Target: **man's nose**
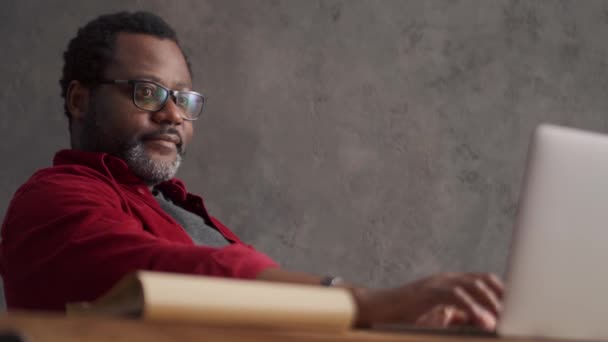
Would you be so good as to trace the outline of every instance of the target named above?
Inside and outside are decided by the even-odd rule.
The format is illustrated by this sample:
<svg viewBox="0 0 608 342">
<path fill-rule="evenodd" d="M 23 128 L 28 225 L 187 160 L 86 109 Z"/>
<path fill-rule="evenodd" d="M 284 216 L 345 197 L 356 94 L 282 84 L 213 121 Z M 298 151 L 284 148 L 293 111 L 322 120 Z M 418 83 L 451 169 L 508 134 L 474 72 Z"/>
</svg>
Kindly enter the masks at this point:
<svg viewBox="0 0 608 342">
<path fill-rule="evenodd" d="M 172 96 L 169 96 L 163 108 L 156 112 L 152 112 L 152 118 L 155 122 L 160 123 L 169 123 L 173 125 L 181 125 L 184 120 L 182 116 L 182 109 L 177 106 Z"/>
</svg>

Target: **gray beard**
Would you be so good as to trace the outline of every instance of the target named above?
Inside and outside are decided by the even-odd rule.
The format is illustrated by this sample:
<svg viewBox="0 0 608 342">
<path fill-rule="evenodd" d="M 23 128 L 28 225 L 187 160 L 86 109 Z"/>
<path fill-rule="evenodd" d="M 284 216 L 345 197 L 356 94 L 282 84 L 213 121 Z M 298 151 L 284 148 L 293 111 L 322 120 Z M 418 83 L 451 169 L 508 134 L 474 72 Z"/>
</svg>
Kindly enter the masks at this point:
<svg viewBox="0 0 608 342">
<path fill-rule="evenodd" d="M 180 145 L 175 160 L 168 162 L 155 161 L 149 158 L 146 154 L 143 142 L 139 137 L 134 137 L 128 141 L 118 141 L 110 128 L 103 125 L 99 122 L 99 112 L 96 107 L 97 103 L 92 102 L 92 109 L 85 119 L 84 128 L 84 134 L 80 137 L 82 138 L 81 145 L 84 150 L 99 152 L 105 152 L 123 159 L 127 164 L 130 170 L 148 186 L 153 186 L 168 180 L 174 177 L 181 163 L 184 152 Z M 168 128 L 164 126 L 164 131 Z"/>
<path fill-rule="evenodd" d="M 125 150 L 120 152 L 118 156 L 124 160 L 135 175 L 141 179 L 148 185 L 152 186 L 168 180 L 174 177 L 181 163 L 182 158 L 181 153 L 177 153 L 176 157 L 173 161 L 165 162 L 154 161 L 146 155 L 143 143 L 139 142 Z"/>
</svg>

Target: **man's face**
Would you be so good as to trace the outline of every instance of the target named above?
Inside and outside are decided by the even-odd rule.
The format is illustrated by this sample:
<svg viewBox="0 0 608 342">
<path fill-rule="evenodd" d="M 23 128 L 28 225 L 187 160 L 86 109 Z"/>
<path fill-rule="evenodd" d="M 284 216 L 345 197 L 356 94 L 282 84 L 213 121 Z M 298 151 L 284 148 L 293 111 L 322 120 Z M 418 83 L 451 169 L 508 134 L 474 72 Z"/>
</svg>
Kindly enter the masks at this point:
<svg viewBox="0 0 608 342">
<path fill-rule="evenodd" d="M 181 110 L 170 97 L 163 109 L 156 112 L 149 112 L 136 107 L 133 101 L 133 87 L 129 85 L 108 84 L 97 86 L 90 96 L 89 110 L 83 120 L 83 145 L 89 150 L 109 153 L 124 159 L 134 173 L 150 186 L 172 178 L 176 173 L 187 145 L 190 141 L 193 133 L 192 122 L 185 120 L 180 116 Z M 113 59 L 106 69 L 105 80 L 146 80 L 153 81 L 173 90 L 191 90 L 191 79 L 187 64 L 179 47 L 172 40 L 141 34 L 120 33 L 117 37 Z"/>
</svg>

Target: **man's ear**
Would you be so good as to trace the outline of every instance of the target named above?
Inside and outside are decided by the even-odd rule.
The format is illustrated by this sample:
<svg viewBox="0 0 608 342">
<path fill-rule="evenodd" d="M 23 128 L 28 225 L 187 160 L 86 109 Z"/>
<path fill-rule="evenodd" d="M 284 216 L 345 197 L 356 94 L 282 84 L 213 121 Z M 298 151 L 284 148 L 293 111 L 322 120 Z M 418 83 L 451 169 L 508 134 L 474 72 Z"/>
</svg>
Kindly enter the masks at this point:
<svg viewBox="0 0 608 342">
<path fill-rule="evenodd" d="M 66 102 L 67 108 L 70 114 L 73 121 L 80 121 L 88 111 L 90 90 L 87 86 L 83 85 L 80 81 L 72 80 L 69 84 L 66 95 Z"/>
</svg>

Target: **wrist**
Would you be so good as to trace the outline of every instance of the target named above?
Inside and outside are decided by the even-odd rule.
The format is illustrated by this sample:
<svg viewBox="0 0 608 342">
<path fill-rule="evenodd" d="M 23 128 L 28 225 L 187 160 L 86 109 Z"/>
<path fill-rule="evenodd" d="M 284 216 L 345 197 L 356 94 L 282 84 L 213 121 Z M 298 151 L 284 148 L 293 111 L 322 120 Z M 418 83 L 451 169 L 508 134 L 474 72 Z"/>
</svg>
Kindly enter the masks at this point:
<svg viewBox="0 0 608 342">
<path fill-rule="evenodd" d="M 361 328 L 368 327 L 371 321 L 368 317 L 370 310 L 373 306 L 368 295 L 369 289 L 355 286 L 346 282 L 341 277 L 328 276 L 321 278 L 320 285 L 330 287 L 344 288 L 349 291 L 355 304 L 355 315 L 352 326 Z"/>
<path fill-rule="evenodd" d="M 366 328 L 370 327 L 373 320 L 373 313 L 374 303 L 373 297 L 372 290 L 366 288 L 358 287 L 349 287 L 348 290 L 350 291 L 354 301 L 356 310 L 355 314 L 355 318 L 353 322 L 353 326 L 359 328 Z"/>
</svg>

